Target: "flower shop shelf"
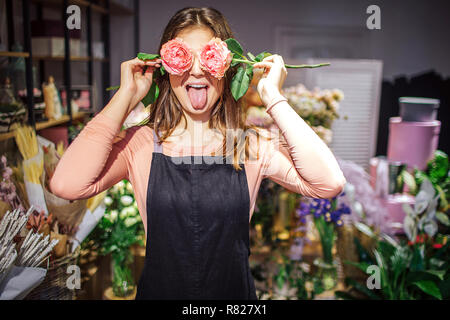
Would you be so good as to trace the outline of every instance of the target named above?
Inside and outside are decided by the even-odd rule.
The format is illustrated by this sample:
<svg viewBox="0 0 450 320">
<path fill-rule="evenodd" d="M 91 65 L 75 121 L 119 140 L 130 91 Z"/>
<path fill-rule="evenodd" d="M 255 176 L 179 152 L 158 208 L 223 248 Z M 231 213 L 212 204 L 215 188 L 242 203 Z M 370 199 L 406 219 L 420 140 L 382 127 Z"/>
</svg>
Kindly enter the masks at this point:
<svg viewBox="0 0 450 320">
<path fill-rule="evenodd" d="M 36 125 L 36 129 L 37 131 L 43 129 L 55 126 L 69 122 L 69 118 L 70 119 L 68 115 L 63 115 L 60 119 L 56 120 L 51 120 L 43 122 L 37 122 Z M 79 113 L 73 115 L 72 119 L 75 120 L 83 119 L 86 114 L 85 112 L 77 112 Z"/>
<path fill-rule="evenodd" d="M 37 131 L 43 129 L 56 126 L 59 125 L 69 122 L 70 118 L 68 115 L 63 115 L 60 119 L 56 120 L 50 120 L 43 122 L 37 122 L 36 125 L 36 129 Z M 14 137 L 14 131 L 10 131 L 10 132 L 0 134 L 0 141 L 1 141 Z M 73 115 L 72 119 L 77 120 L 84 119 L 85 115 L 89 114 L 85 112 L 77 112 L 79 113 Z"/>
<path fill-rule="evenodd" d="M 0 56 L 5 57 L 21 57 L 25 58 L 29 57 L 29 53 L 28 52 L 24 52 L 6 51 L 0 51 Z"/>
</svg>

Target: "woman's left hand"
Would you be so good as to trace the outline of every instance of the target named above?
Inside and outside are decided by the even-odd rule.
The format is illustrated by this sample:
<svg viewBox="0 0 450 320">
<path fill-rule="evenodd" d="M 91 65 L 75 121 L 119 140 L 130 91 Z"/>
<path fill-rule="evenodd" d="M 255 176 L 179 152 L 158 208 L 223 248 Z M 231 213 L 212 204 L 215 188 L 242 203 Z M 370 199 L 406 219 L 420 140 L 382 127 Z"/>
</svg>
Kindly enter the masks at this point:
<svg viewBox="0 0 450 320">
<path fill-rule="evenodd" d="M 264 73 L 259 81 L 257 86 L 257 90 L 263 103 L 267 107 L 269 103 L 278 98 L 283 96 L 281 94 L 281 89 L 287 76 L 287 72 L 283 58 L 279 54 L 275 54 L 265 58 L 260 62 L 255 63 L 252 68 L 264 68 Z"/>
</svg>

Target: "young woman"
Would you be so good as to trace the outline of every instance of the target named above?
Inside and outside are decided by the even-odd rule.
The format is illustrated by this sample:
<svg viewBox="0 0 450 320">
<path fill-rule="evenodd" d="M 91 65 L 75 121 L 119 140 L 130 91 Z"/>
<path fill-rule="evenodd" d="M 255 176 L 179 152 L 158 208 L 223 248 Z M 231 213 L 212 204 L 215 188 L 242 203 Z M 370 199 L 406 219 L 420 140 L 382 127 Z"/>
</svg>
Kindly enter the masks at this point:
<svg viewBox="0 0 450 320">
<path fill-rule="evenodd" d="M 261 180 L 268 177 L 291 191 L 315 198 L 330 198 L 340 193 L 346 181 L 332 153 L 326 145 L 291 107 L 280 91 L 287 73 L 281 55 L 272 55 L 253 66 L 265 69 L 257 89 L 262 100 L 280 133 L 278 140 L 272 131 L 246 127 L 243 122 L 241 105 L 231 95 L 230 82 L 237 70 L 237 66 L 227 68 L 222 76 L 205 67 L 200 55 L 211 40 L 221 41 L 234 36 L 221 12 L 211 8 L 184 8 L 173 16 L 164 30 L 159 49 L 173 39 L 185 45 L 188 68 L 182 72 L 173 66 L 181 61 L 156 59 L 144 62 L 138 59 L 122 62 L 120 88 L 101 112 L 90 121 L 69 147 L 59 162 L 50 184 L 53 193 L 67 199 L 87 198 L 104 191 L 123 179 L 131 181 L 147 235 L 146 262 L 138 286 L 136 299 L 257 299 L 253 279 L 248 265 L 249 247 L 249 225 Z M 167 72 L 156 80 L 160 89 L 159 96 L 152 107 L 148 125 L 127 129 L 123 138 L 115 141 L 126 117 L 143 98 L 150 88 L 153 73 L 162 63 Z"/>
</svg>

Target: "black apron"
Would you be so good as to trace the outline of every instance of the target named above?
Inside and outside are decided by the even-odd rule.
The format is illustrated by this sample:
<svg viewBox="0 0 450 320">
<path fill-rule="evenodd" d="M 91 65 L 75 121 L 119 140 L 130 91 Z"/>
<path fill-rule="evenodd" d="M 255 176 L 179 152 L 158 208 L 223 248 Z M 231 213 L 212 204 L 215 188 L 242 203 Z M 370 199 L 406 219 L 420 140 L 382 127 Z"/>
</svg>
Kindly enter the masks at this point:
<svg viewBox="0 0 450 320">
<path fill-rule="evenodd" d="M 162 146 L 156 143 L 157 137 L 153 130 L 155 143 L 148 182 L 147 201 L 147 242 L 144 268 L 138 283 L 136 300 L 149 299 L 176 299 L 197 300 L 201 299 L 214 300 L 226 299 L 257 300 L 253 277 L 250 271 L 248 258 L 250 254 L 249 239 L 249 194 L 245 168 L 237 172 L 231 163 L 225 163 L 221 157 L 203 156 L 170 157 L 162 153 Z M 220 162 L 211 163 L 213 159 Z"/>
</svg>

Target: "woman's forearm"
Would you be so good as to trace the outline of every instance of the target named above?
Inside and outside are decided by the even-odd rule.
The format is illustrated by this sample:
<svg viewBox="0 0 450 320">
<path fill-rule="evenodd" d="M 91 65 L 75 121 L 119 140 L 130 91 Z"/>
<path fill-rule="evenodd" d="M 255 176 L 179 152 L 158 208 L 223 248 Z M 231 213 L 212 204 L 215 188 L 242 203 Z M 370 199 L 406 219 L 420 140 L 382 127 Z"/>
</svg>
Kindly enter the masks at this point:
<svg viewBox="0 0 450 320">
<path fill-rule="evenodd" d="M 128 91 L 119 89 L 114 95 L 106 106 L 99 112 L 105 115 L 114 120 L 122 125 L 130 111 L 130 106 L 132 98 L 132 94 Z"/>
<path fill-rule="evenodd" d="M 268 110 L 269 113 L 280 130 L 287 144 L 287 148 L 296 170 L 302 179 L 299 182 L 303 189 L 308 188 L 310 192 L 325 197 L 335 194 L 340 193 L 346 182 L 346 180 L 331 150 L 303 119 L 294 111 L 287 101 L 281 101 Z"/>
<path fill-rule="evenodd" d="M 56 195 L 62 198 L 72 200 L 90 197 L 108 188 L 121 179 L 125 178 L 128 172 L 126 156 L 124 154 L 124 146 L 114 144 L 114 140 L 119 132 L 127 113 L 130 97 L 126 92 L 118 91 L 103 110 L 99 113 L 91 120 L 87 124 L 67 149 L 60 160 L 50 181 L 50 189 Z"/>
</svg>

